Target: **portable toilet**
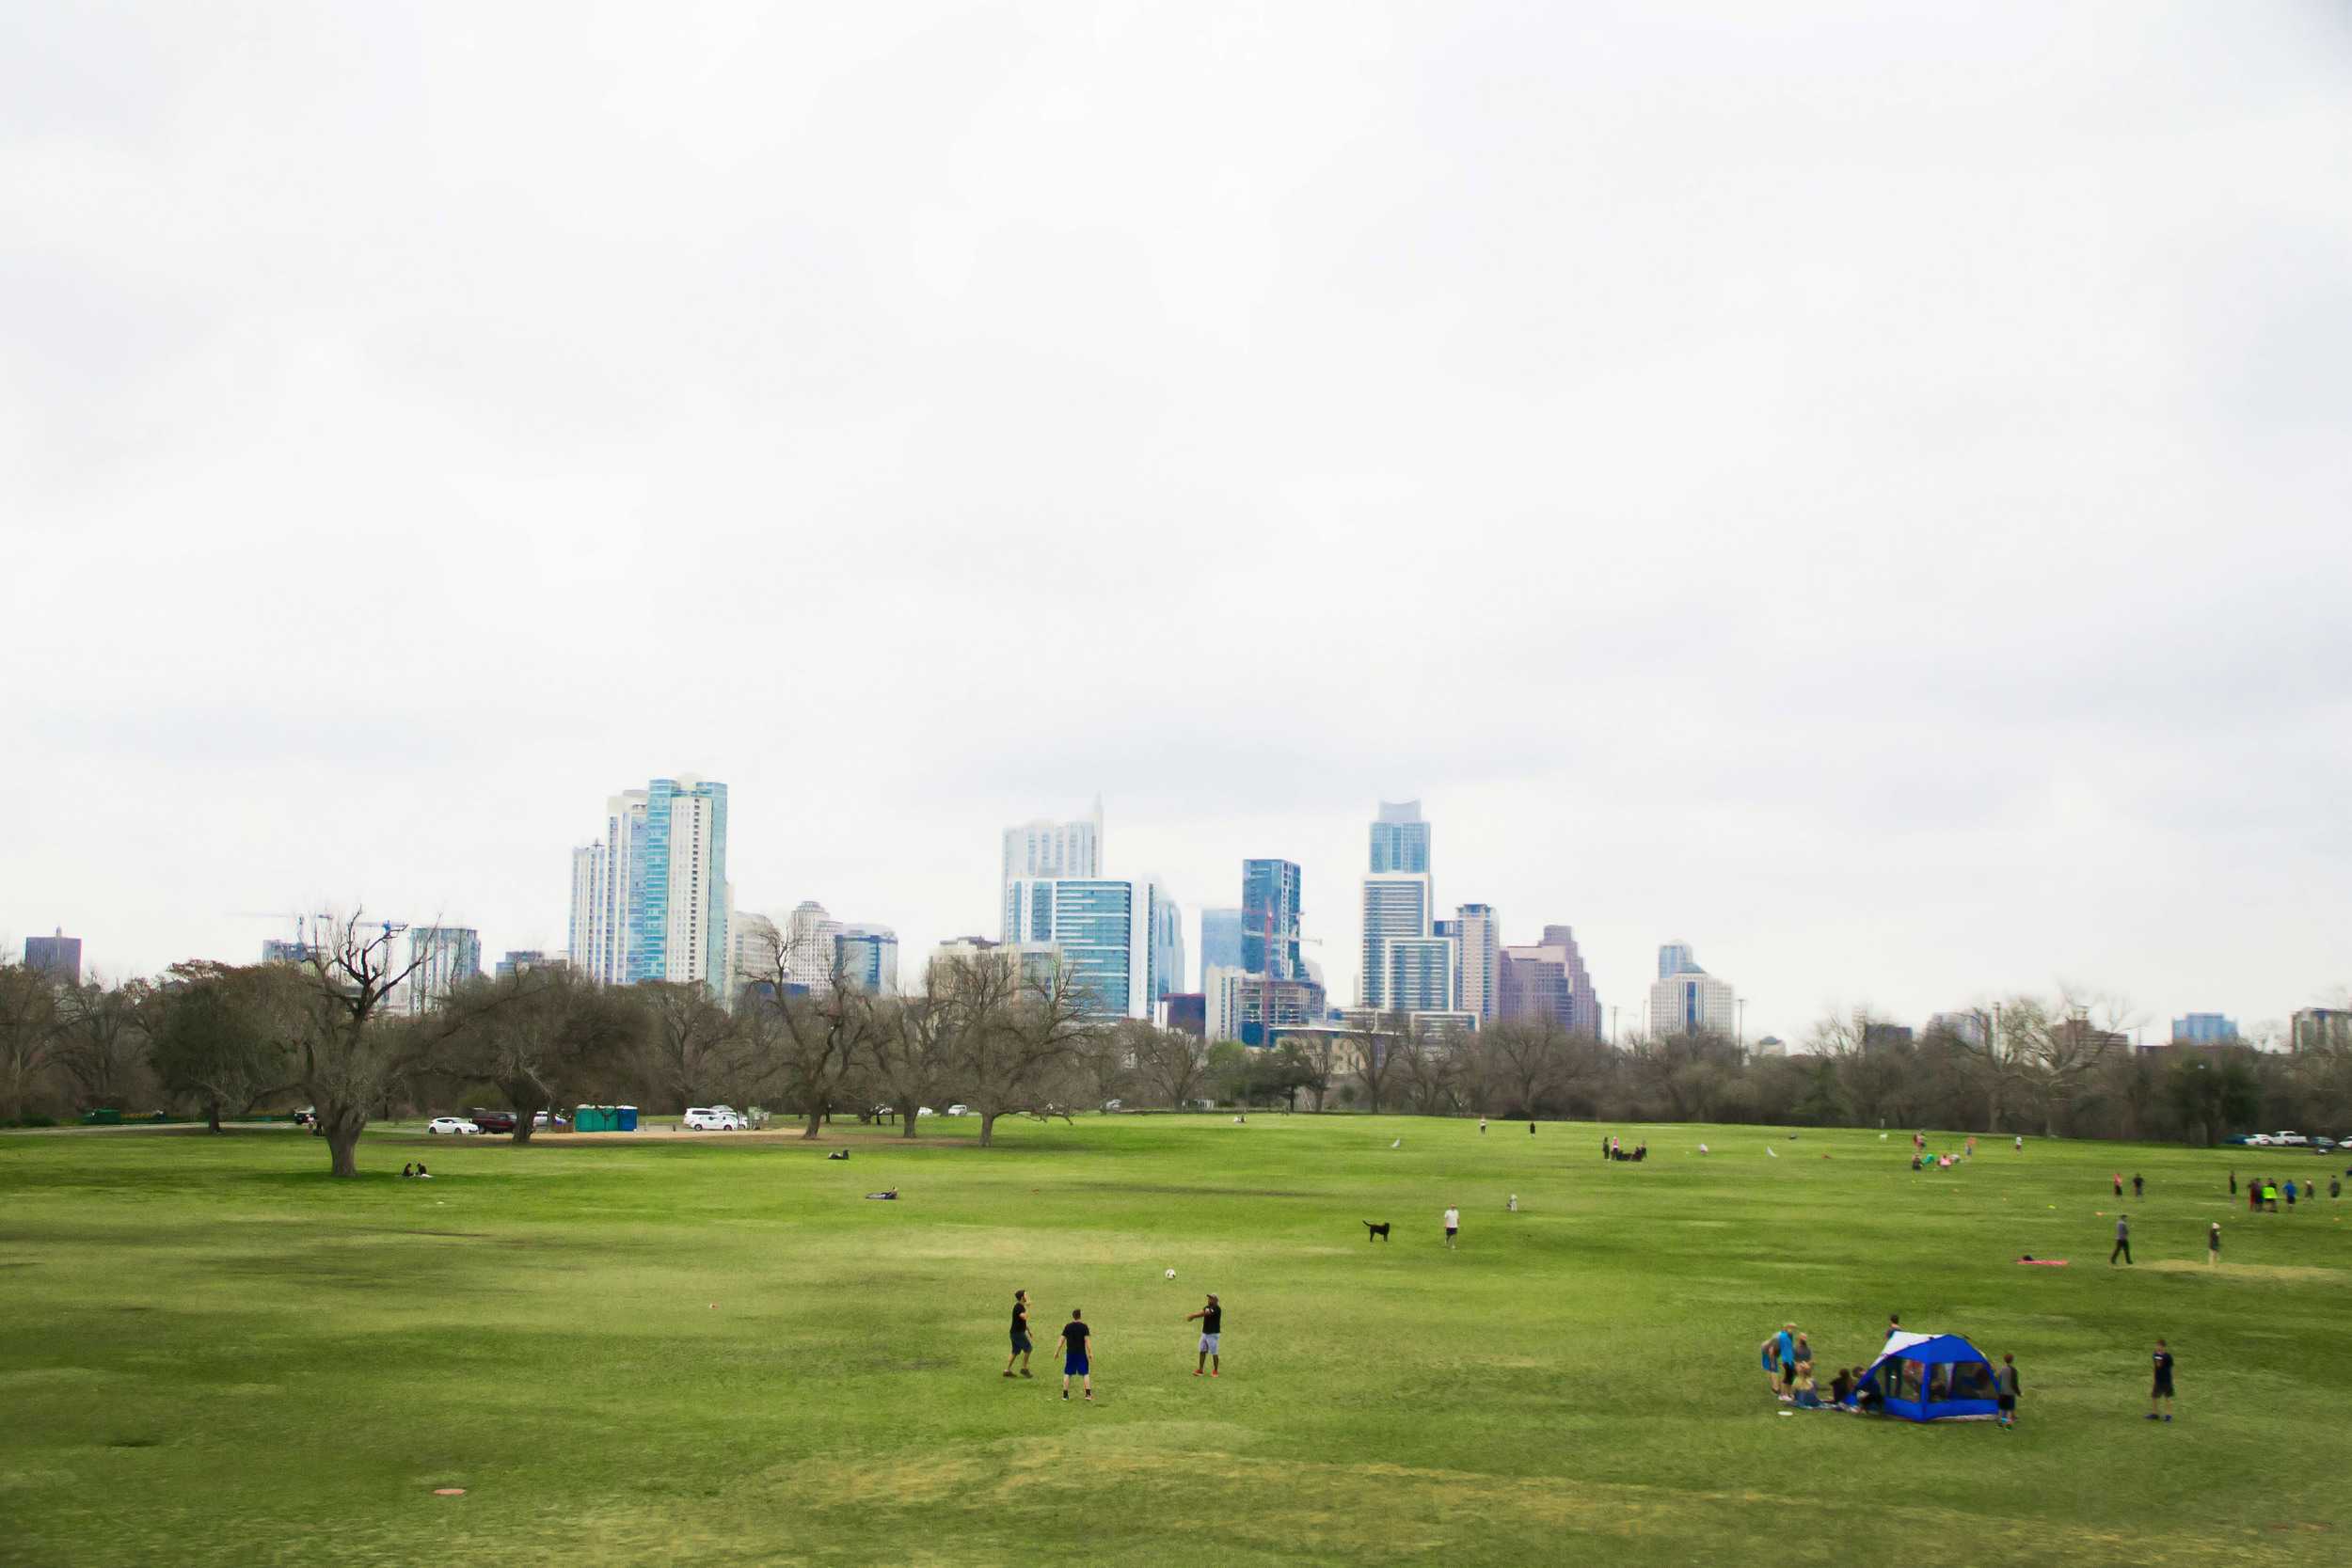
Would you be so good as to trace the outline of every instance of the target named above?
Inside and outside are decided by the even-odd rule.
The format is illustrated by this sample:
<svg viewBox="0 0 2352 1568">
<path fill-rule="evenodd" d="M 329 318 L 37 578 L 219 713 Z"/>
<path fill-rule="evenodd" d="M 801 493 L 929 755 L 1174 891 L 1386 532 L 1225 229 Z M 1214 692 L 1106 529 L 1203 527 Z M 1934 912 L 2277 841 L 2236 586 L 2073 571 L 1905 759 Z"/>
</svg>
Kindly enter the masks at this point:
<svg viewBox="0 0 2352 1568">
<path fill-rule="evenodd" d="M 615 1119 L 612 1130 L 631 1132 L 638 1131 L 638 1108 L 633 1105 L 620 1105 L 609 1108 Z"/>
<path fill-rule="evenodd" d="M 612 1131 L 614 1125 L 612 1111 L 607 1107 L 581 1104 L 576 1107 L 572 1129 L 580 1133 Z"/>
</svg>

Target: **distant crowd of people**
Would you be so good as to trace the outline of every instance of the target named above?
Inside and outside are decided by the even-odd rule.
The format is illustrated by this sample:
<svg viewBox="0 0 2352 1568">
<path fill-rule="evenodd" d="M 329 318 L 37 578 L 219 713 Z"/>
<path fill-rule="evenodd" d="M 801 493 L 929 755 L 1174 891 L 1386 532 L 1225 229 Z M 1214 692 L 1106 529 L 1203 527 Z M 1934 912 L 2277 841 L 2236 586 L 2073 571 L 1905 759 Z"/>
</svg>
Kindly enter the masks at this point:
<svg viewBox="0 0 2352 1568">
<path fill-rule="evenodd" d="M 2245 1187 L 2250 1212 L 2279 1212 L 2281 1196 L 2290 1213 L 2294 1211 L 2299 1199 L 2315 1202 L 2319 1195 L 2317 1178 L 2312 1178 L 2300 1185 L 2291 1177 L 2282 1183 L 2274 1179 L 2259 1177 L 2249 1180 Z M 2328 1195 L 2331 1201 L 2341 1201 L 2342 1178 L 2331 1175 L 2328 1182 Z M 2230 1193 L 2235 1197 L 2241 1187 L 2234 1169 L 2229 1175 Z"/>
</svg>

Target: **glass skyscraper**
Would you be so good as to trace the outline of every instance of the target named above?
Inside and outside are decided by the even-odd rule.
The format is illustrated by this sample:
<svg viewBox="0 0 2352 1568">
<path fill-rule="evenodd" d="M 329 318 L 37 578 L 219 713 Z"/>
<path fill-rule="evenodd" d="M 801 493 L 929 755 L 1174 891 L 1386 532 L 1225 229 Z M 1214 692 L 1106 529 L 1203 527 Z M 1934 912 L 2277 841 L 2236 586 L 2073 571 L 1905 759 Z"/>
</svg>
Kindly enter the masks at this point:
<svg viewBox="0 0 2352 1568">
<path fill-rule="evenodd" d="M 652 780 L 644 790 L 629 790 L 609 800 L 604 838 L 572 851 L 571 958 L 575 967 L 603 984 L 631 984 L 645 980 L 701 981 L 722 1001 L 730 994 L 732 960 L 727 877 L 727 785 L 690 776 Z"/>
<path fill-rule="evenodd" d="M 1089 1012 L 1098 1017 L 1152 1018 L 1162 998 L 1181 989 L 1177 979 L 1184 959 L 1180 910 L 1157 881 L 1110 879 L 1015 879 L 1005 887 L 1005 913 L 1009 942 L 1051 944 L 1058 951 L 1063 968 L 1090 997 Z"/>
<path fill-rule="evenodd" d="M 1243 862 L 1243 903 L 1240 925 L 1240 969 L 1283 981 L 1300 978 L 1300 917 L 1301 868 L 1296 863 L 1276 859 L 1249 859 Z"/>
<path fill-rule="evenodd" d="M 1370 871 L 1375 875 L 1390 873 L 1428 873 L 1430 869 L 1430 825 L 1422 818 L 1419 800 L 1397 803 L 1379 801 L 1377 816 L 1370 830 Z"/>
<path fill-rule="evenodd" d="M 1218 968 L 1238 969 L 1242 967 L 1242 910 L 1232 908 L 1208 908 L 1200 911 L 1201 949 L 1200 959 L 1202 990 L 1207 990 L 1209 972 Z"/>
</svg>

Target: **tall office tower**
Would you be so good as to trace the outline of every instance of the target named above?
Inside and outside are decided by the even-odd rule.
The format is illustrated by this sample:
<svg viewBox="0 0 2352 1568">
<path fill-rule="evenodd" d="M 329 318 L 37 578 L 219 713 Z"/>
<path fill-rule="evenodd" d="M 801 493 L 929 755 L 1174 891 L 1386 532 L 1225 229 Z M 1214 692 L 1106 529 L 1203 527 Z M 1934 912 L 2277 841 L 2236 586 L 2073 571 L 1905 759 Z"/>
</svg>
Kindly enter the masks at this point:
<svg viewBox="0 0 2352 1568">
<path fill-rule="evenodd" d="M 1156 879 L 1017 878 L 1007 886 L 1006 910 L 1009 942 L 1052 944 L 1059 949 L 1063 969 L 1090 998 L 1089 1014 L 1100 1017 L 1153 1018 L 1160 999 L 1179 989 L 1173 968 L 1182 961 L 1181 912 Z"/>
<path fill-rule="evenodd" d="M 2174 1044 L 2189 1043 L 2207 1044 L 2236 1040 L 2239 1037 L 2236 1022 L 2217 1013 L 2191 1013 L 2172 1021 L 2171 1038 Z"/>
<path fill-rule="evenodd" d="M 481 976 L 481 949 L 478 932 L 472 928 L 434 926 L 411 928 L 408 933 L 411 972 L 402 986 L 408 1014 L 423 1014 L 439 1006 L 456 985 Z"/>
<path fill-rule="evenodd" d="M 1204 983 L 1203 1020 L 1206 1037 L 1213 1041 L 1233 1040 L 1253 1047 L 1271 1045 L 1279 1031 L 1314 1023 L 1323 1018 L 1325 998 L 1321 985 L 1307 979 L 1276 979 L 1231 967 L 1212 966 Z M 1272 1030 L 1266 1026 L 1269 1011 L 1272 1016 Z"/>
<path fill-rule="evenodd" d="M 1296 863 L 1276 859 L 1246 859 L 1243 863 L 1243 898 L 1240 936 L 1242 970 L 1284 980 L 1300 978 L 1301 869 Z"/>
<path fill-rule="evenodd" d="M 2289 1050 L 2296 1053 L 2352 1049 L 2352 1009 L 2313 1006 L 2296 1010 L 2290 1019 Z"/>
<path fill-rule="evenodd" d="M 80 985 L 82 941 L 78 938 L 67 938 L 59 927 L 51 938 L 26 938 L 24 946 L 24 965 L 26 969 L 46 974 L 53 982 L 72 986 Z"/>
<path fill-rule="evenodd" d="M 1730 1037 L 1738 1027 L 1735 992 L 1728 982 L 1706 973 L 1695 961 L 1688 943 L 1675 942 L 1661 948 L 1661 976 L 1650 987 L 1648 996 L 1648 1031 L 1654 1038 L 1707 1032 Z M 1671 958 L 1674 972 L 1664 974 Z"/>
<path fill-rule="evenodd" d="M 1200 914 L 1201 944 L 1200 970 L 1202 990 L 1205 993 L 1207 973 L 1213 968 L 1242 968 L 1242 936 L 1243 911 L 1236 908 L 1204 908 Z"/>
<path fill-rule="evenodd" d="M 1419 800 L 1397 803 L 1379 801 L 1378 814 L 1370 831 L 1370 869 L 1373 874 L 1430 872 L 1430 825 L 1422 819 Z"/>
<path fill-rule="evenodd" d="M 591 977 L 607 984 L 629 984 L 647 979 L 703 982 L 718 998 L 728 996 L 733 955 L 728 927 L 731 895 L 726 882 L 727 786 L 690 776 L 652 780 L 647 787 L 609 798 L 603 839 L 573 851 L 573 897 L 570 928 L 574 963 Z"/>
<path fill-rule="evenodd" d="M 1389 983 L 1391 972 L 1390 944 L 1408 941 L 1449 941 L 1433 935 L 1431 924 L 1431 890 L 1429 875 L 1425 873 L 1386 873 L 1365 877 L 1362 885 L 1362 966 L 1359 976 L 1359 1000 L 1364 1006 L 1379 1009 L 1393 1008 Z"/>
<path fill-rule="evenodd" d="M 1502 962 L 1497 917 L 1491 907 L 1482 904 L 1459 905 L 1454 920 L 1439 924 L 1457 941 L 1457 968 L 1454 1006 L 1476 1016 L 1482 1027 L 1498 1018 Z"/>
<path fill-rule="evenodd" d="M 1569 926 L 1545 926 L 1540 943 L 1503 947 L 1498 998 L 1499 1016 L 1504 1021 L 1543 1020 L 1556 1022 L 1565 1032 L 1599 1037 L 1602 1014 L 1595 989 Z"/>
<path fill-rule="evenodd" d="M 1089 818 L 1065 821 L 1039 819 L 1007 828 L 1003 834 L 1001 885 L 1007 887 L 1017 879 L 1099 879 L 1103 875 L 1103 802 L 1098 795 Z"/>
<path fill-rule="evenodd" d="M 784 934 L 786 950 L 785 966 L 787 984 L 812 994 L 829 994 L 832 988 L 832 974 L 838 953 L 836 942 L 846 927 L 815 900 L 803 900 L 787 915 Z"/>
<path fill-rule="evenodd" d="M 1455 1010 L 1454 983 L 1457 958 L 1455 939 L 1447 935 L 1389 938 L 1381 947 L 1384 966 L 1378 998 L 1368 1004 L 1381 1010 L 1394 1012 L 1442 1012 Z"/>
<path fill-rule="evenodd" d="M 771 918 L 754 912 L 738 911 L 732 918 L 730 931 L 732 952 L 730 968 L 736 989 L 763 982 L 773 983 L 782 934 Z"/>
<path fill-rule="evenodd" d="M 507 950 L 495 966 L 494 974 L 501 980 L 519 974 L 567 967 L 564 957 L 541 950 Z"/>
<path fill-rule="evenodd" d="M 898 940 L 893 929 L 884 926 L 852 925 L 844 927 L 834 941 L 846 986 L 872 995 L 892 995 L 898 992 Z"/>
</svg>

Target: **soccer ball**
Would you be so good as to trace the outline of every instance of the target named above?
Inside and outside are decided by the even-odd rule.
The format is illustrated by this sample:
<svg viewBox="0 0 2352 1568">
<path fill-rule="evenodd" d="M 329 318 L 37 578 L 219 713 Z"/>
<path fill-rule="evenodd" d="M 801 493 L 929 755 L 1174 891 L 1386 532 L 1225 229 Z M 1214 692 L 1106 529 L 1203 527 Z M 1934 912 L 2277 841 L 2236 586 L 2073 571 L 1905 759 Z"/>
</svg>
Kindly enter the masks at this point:
<svg viewBox="0 0 2352 1568">
<path fill-rule="evenodd" d="M 1173 1280 L 1176 1276 L 1176 1272 L 1172 1267 L 1165 1271 L 1165 1277 L 1169 1280 Z"/>
</svg>

